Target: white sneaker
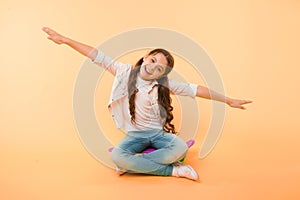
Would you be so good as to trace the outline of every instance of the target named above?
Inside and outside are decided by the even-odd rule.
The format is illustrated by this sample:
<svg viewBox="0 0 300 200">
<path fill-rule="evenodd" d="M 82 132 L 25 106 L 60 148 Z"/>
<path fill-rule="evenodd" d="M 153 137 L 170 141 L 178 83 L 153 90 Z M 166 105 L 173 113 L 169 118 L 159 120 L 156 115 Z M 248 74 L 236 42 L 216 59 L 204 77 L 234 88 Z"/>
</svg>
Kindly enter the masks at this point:
<svg viewBox="0 0 300 200">
<path fill-rule="evenodd" d="M 198 180 L 199 177 L 197 173 L 190 165 L 186 165 L 182 164 L 183 165 L 173 165 L 172 177 L 173 176 L 178 177 L 182 177 L 187 178 L 193 180 Z"/>
<path fill-rule="evenodd" d="M 117 166 L 116 169 L 117 174 L 120 176 L 126 173 L 128 171 Z"/>
</svg>

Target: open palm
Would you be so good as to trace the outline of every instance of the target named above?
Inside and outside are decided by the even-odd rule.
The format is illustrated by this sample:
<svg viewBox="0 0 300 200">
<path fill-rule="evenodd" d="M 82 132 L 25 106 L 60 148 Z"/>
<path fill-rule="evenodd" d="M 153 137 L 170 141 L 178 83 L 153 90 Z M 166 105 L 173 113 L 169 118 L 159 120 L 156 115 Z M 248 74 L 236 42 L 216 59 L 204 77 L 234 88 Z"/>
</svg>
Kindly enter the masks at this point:
<svg viewBox="0 0 300 200">
<path fill-rule="evenodd" d="M 226 103 L 228 104 L 228 105 L 234 108 L 247 109 L 242 105 L 246 104 L 251 103 L 253 102 L 249 100 L 240 100 L 236 99 L 232 99 Z"/>
<path fill-rule="evenodd" d="M 55 31 L 47 27 L 43 27 L 42 30 L 48 34 L 48 39 L 49 39 L 56 43 L 57 44 L 63 44 L 65 42 L 66 38 Z"/>
</svg>

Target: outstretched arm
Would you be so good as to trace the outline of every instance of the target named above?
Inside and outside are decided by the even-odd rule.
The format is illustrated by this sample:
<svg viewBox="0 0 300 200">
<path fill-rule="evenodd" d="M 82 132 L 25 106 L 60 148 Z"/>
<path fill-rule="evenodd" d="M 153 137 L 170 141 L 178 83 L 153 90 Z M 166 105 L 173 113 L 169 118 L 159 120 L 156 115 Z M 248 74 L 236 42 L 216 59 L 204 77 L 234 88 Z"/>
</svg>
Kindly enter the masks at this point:
<svg viewBox="0 0 300 200">
<path fill-rule="evenodd" d="M 218 101 L 223 102 L 234 108 L 245 109 L 247 109 L 242 105 L 247 104 L 253 102 L 249 100 L 245 100 L 233 99 L 225 96 L 212 90 L 209 90 L 208 88 L 198 85 L 197 90 L 196 96 L 199 97 L 207 99 L 209 99 Z"/>
<path fill-rule="evenodd" d="M 96 58 L 98 51 L 96 48 L 92 47 L 87 45 L 71 39 L 62 35 L 51 29 L 47 27 L 43 27 L 42 30 L 48 34 L 48 39 L 51 40 L 57 44 L 65 44 L 69 46 L 75 50 L 83 55 L 88 57 L 92 60 L 94 60 Z"/>
</svg>

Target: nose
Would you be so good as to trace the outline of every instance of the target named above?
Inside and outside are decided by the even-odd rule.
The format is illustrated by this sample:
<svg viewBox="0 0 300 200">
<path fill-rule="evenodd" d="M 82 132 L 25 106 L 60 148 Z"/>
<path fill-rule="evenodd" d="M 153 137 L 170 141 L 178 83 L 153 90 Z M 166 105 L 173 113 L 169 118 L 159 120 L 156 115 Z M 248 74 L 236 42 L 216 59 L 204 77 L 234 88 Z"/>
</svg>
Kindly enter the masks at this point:
<svg viewBox="0 0 300 200">
<path fill-rule="evenodd" d="M 156 65 L 155 67 L 155 64 L 150 64 L 148 70 L 149 68 L 149 72 L 153 73 L 155 69 Z"/>
</svg>

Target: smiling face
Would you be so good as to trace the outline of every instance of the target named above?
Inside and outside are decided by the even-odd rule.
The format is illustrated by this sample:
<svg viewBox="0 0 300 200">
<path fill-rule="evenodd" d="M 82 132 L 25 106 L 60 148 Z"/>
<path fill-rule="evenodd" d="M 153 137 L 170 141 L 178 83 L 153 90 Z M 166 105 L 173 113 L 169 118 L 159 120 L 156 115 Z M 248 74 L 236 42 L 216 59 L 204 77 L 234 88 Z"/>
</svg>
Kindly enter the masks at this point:
<svg viewBox="0 0 300 200">
<path fill-rule="evenodd" d="M 142 79 L 147 80 L 155 80 L 159 78 L 164 75 L 168 66 L 168 62 L 165 56 L 161 53 L 156 53 L 154 54 L 148 54 L 143 58 L 143 62 L 140 69 L 139 75 Z"/>
</svg>

